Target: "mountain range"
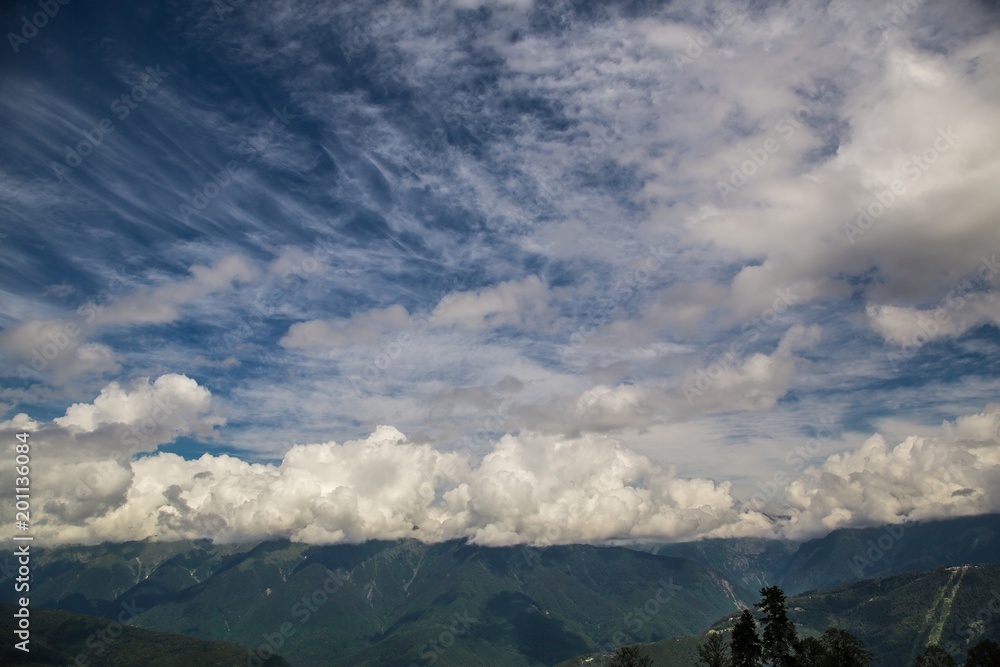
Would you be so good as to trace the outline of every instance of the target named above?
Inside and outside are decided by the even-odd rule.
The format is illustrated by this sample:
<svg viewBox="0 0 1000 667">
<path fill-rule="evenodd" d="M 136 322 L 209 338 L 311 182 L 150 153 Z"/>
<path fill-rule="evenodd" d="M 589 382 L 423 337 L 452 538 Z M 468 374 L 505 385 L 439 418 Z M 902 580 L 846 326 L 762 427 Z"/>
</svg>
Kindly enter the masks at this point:
<svg viewBox="0 0 1000 667">
<path fill-rule="evenodd" d="M 777 584 L 793 597 L 793 618 L 808 635 L 833 624 L 859 634 L 875 650 L 881 665 L 904 665 L 920 642 L 961 631 L 976 636 L 995 636 L 992 617 L 956 630 L 957 619 L 973 616 L 1000 584 L 1000 516 L 984 516 L 865 529 L 844 529 L 804 543 L 741 538 L 625 548 L 620 546 L 482 547 L 458 541 L 428 544 L 413 540 L 320 546 L 278 541 L 250 544 L 213 544 L 207 541 L 122 543 L 37 549 L 33 555 L 32 605 L 114 620 L 129 609 L 129 626 L 248 647 L 239 665 L 253 667 L 276 654 L 295 667 L 354 665 L 419 666 L 552 665 L 585 655 L 598 660 L 619 645 L 656 642 L 657 652 L 674 656 L 666 664 L 683 664 L 706 630 L 724 631 L 736 612 L 757 600 L 760 586 Z M 2 600 L 13 601 L 12 592 L 4 589 Z"/>
<path fill-rule="evenodd" d="M 827 588 L 868 578 L 932 569 L 936 567 L 1000 562 L 1000 515 L 994 514 L 897 525 L 852 529 L 838 529 L 824 536 L 799 543 L 789 541 L 752 538 L 709 539 L 693 542 L 645 546 L 652 553 L 693 560 L 713 568 L 735 583 L 752 590 L 768 585 L 777 585 L 790 595 L 817 588 Z"/>
<path fill-rule="evenodd" d="M 0 649 L 0 665 L 17 665 L 21 667 L 63 667 L 70 665 L 81 667 L 189 667 L 196 664 L 202 667 L 229 667 L 246 662 L 248 648 L 231 643 L 206 641 L 180 635 L 150 631 L 124 625 L 102 618 L 46 609 L 32 609 L 31 614 L 31 633 L 30 651 L 26 653 L 15 648 L 12 642 L 4 642 Z M 0 602 L 0 630 L 6 638 L 12 636 L 15 626 L 14 614 L 18 607 Z M 289 663 L 277 655 L 262 659 L 258 667 L 289 667 Z"/>
</svg>

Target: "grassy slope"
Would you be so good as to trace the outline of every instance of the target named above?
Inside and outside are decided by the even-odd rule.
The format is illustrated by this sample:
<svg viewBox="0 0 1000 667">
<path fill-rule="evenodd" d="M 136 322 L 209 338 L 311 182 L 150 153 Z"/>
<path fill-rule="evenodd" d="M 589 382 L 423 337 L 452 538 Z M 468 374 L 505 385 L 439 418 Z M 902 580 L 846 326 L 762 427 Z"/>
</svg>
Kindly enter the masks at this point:
<svg viewBox="0 0 1000 667">
<path fill-rule="evenodd" d="M 103 618 L 45 609 L 31 608 L 31 637 L 29 653 L 14 649 L 13 642 L 5 640 L 0 651 L 0 665 L 64 666 L 73 664 L 76 659 L 90 667 L 191 667 L 230 667 L 247 664 L 247 648 L 230 643 L 211 642 L 180 635 L 157 632 L 121 625 Z M 13 636 L 15 607 L 0 602 L 0 631 L 6 639 Z M 262 667 L 288 667 L 289 663 L 277 656 L 264 660 Z"/>
<path fill-rule="evenodd" d="M 294 631 L 280 651 L 298 667 L 342 665 L 437 665 L 545 665 L 619 641 L 643 641 L 698 631 L 750 595 L 697 563 L 618 548 L 571 546 L 532 550 L 520 548 L 483 548 L 452 542 L 434 545 L 405 541 L 319 547 L 281 542 L 217 549 L 206 543 L 108 545 L 42 551 L 34 563 L 34 603 L 99 611 L 113 618 L 127 602 L 144 609 L 135 623 L 142 627 L 255 646 L 285 623 Z M 346 574 L 343 585 L 328 595 L 322 585 L 337 570 Z M 467 627 L 455 624 L 456 614 L 477 619 Z M 302 602 L 318 601 L 306 617 Z"/>
<path fill-rule="evenodd" d="M 910 667 L 926 643 L 937 642 L 950 649 L 959 664 L 964 660 L 965 653 L 971 645 L 984 638 L 1000 641 L 1000 565 L 981 565 L 939 569 L 859 582 L 820 591 L 811 591 L 789 599 L 790 618 L 796 623 L 800 636 L 815 636 L 831 625 L 844 629 L 859 637 L 875 655 L 874 667 Z M 644 651 L 654 659 L 654 665 L 688 666 L 696 664 L 695 651 L 707 634 L 668 639 L 643 646 Z M 589 654 L 562 663 L 562 667 L 580 666 L 603 667 L 609 663 L 607 655 Z M 708 631 L 727 634 L 736 618 L 736 614 L 730 614 L 716 621 Z"/>
</svg>

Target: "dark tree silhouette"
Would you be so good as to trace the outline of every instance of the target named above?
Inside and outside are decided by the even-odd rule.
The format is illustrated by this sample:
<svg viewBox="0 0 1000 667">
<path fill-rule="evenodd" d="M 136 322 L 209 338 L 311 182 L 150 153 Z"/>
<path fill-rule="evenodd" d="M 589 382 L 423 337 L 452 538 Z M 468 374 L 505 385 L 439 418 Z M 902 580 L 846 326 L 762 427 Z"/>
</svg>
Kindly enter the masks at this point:
<svg viewBox="0 0 1000 667">
<path fill-rule="evenodd" d="M 776 667 L 795 667 L 795 661 L 792 652 L 797 642 L 796 633 L 794 625 L 787 616 L 786 601 L 783 591 L 778 586 L 772 586 L 761 589 L 762 601 L 754 605 L 764 615 L 760 622 L 763 628 L 761 639 L 763 650 L 763 656 Z"/>
<path fill-rule="evenodd" d="M 756 630 L 756 622 L 751 612 L 746 608 L 741 614 L 733 629 L 730 644 L 730 667 L 760 667 L 763 656 L 761 642 Z"/>
<path fill-rule="evenodd" d="M 713 632 L 703 644 L 699 645 L 698 652 L 700 662 L 707 667 L 728 667 L 729 661 L 729 652 L 723 637 L 718 632 Z"/>
<path fill-rule="evenodd" d="M 825 667 L 829 658 L 827 648 L 822 641 L 814 637 L 808 637 L 799 641 L 796 646 L 795 651 L 796 663 L 804 667 Z"/>
<path fill-rule="evenodd" d="M 963 667 L 1000 667 L 1000 645 L 989 639 L 984 639 L 979 642 L 970 649 Z"/>
<path fill-rule="evenodd" d="M 822 634 L 821 642 L 827 654 L 826 662 L 818 663 L 824 667 L 868 667 L 871 663 L 873 655 L 858 638 L 846 631 L 831 627 Z"/>
<path fill-rule="evenodd" d="M 931 644 L 926 646 L 923 652 L 916 659 L 916 667 L 956 667 L 956 663 L 946 651 L 936 644 Z"/>
<path fill-rule="evenodd" d="M 800 667 L 867 667 L 872 663 L 873 655 L 857 637 L 846 631 L 830 626 L 820 638 L 808 637 L 796 642 L 794 657 L 794 664 Z"/>
<path fill-rule="evenodd" d="M 649 657 L 642 655 L 638 647 L 620 647 L 612 658 L 612 667 L 652 667 L 652 661 Z"/>
</svg>

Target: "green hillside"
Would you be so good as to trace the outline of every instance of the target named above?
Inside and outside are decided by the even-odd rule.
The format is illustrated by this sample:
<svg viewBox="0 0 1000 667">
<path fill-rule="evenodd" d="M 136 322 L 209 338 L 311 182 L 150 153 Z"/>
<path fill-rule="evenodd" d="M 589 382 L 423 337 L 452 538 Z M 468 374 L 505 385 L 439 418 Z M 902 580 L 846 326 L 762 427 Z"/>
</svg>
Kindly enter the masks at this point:
<svg viewBox="0 0 1000 667">
<path fill-rule="evenodd" d="M 880 660 L 901 653 L 912 655 L 925 641 L 953 642 L 956 656 L 965 650 L 966 636 L 993 632 L 992 618 L 956 630 L 953 620 L 973 613 L 985 590 L 1000 590 L 992 578 L 996 566 L 946 570 L 938 566 L 1000 561 L 1000 516 L 993 515 L 884 528 L 841 530 L 802 544 L 754 539 L 714 540 L 652 547 L 657 553 L 614 547 L 584 546 L 484 548 L 455 541 L 431 545 L 412 540 L 344 545 L 317 546 L 280 541 L 239 545 L 215 545 L 207 541 L 162 543 L 144 542 L 33 550 L 32 604 L 115 619 L 129 604 L 137 609 L 134 626 L 275 650 L 297 667 L 349 665 L 513 665 L 551 665 L 579 655 L 606 653 L 622 643 L 657 642 L 648 648 L 664 664 L 690 664 L 697 641 L 683 637 L 702 631 L 755 598 L 761 585 L 775 583 L 796 596 L 792 618 L 811 634 L 835 623 L 865 639 Z M 3 587 L 0 599 L 12 602 L 12 589 Z"/>
<path fill-rule="evenodd" d="M 650 552 L 662 555 L 687 559 L 704 564 L 718 571 L 729 580 L 750 590 L 755 590 L 780 580 L 787 569 L 800 545 L 796 542 L 758 538 L 716 538 L 692 542 L 656 545 L 647 547 Z"/>
<path fill-rule="evenodd" d="M 256 646 L 268 641 L 296 667 L 348 665 L 549 665 L 595 649 L 697 632 L 753 597 L 712 570 L 694 562 L 614 547 L 564 546 L 541 549 L 475 547 L 456 541 L 433 545 L 410 540 L 352 545 L 312 546 L 281 541 L 249 546 L 214 546 L 206 542 L 146 543 L 57 548 L 36 553 L 32 601 L 37 605 L 96 612 L 111 617 L 127 603 L 142 608 L 134 624 L 146 628 Z"/>
<path fill-rule="evenodd" d="M 789 616 L 796 625 L 800 637 L 819 635 L 827 627 L 833 626 L 846 630 L 862 640 L 874 656 L 873 667 L 912 667 L 918 654 L 929 643 L 940 643 L 961 665 L 969 647 L 982 639 L 1000 640 L 1000 565 L 979 565 L 936 569 L 931 571 L 863 581 L 829 589 L 809 592 L 788 599 Z M 727 636 L 738 614 L 734 613 L 718 620 L 708 631 L 694 636 L 667 639 L 642 646 L 657 666 L 692 666 L 696 664 L 696 648 L 711 632 L 720 632 Z M 604 667 L 611 663 L 606 652 L 602 654 L 586 654 L 562 663 L 560 667 Z"/>
<path fill-rule="evenodd" d="M 0 651 L 0 664 L 30 667 L 61 667 L 76 664 L 98 667 L 228 667 L 246 665 L 250 654 L 247 648 L 230 643 L 212 642 L 175 634 L 162 633 L 131 627 L 103 618 L 32 607 L 30 611 L 31 630 L 30 653 L 14 649 L 13 642 L 5 640 Z M 12 637 L 15 626 L 13 615 L 17 608 L 0 602 L 0 628 L 5 638 Z M 289 663 L 277 656 L 269 656 L 259 662 L 259 667 L 289 667 Z"/>
</svg>

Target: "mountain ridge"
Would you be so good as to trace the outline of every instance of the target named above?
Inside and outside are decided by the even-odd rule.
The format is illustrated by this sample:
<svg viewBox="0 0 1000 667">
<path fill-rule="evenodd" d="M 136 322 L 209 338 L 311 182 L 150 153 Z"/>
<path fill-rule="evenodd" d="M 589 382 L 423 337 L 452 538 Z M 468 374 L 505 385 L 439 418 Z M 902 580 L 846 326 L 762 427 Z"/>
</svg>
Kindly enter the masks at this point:
<svg viewBox="0 0 1000 667">
<path fill-rule="evenodd" d="M 429 544 L 412 540 L 344 545 L 314 546 L 282 540 L 241 546 L 194 543 L 130 543 L 40 550 L 34 557 L 33 603 L 108 616 L 125 603 L 136 604 L 144 610 L 134 621 L 140 627 L 256 646 L 287 624 L 289 629 L 277 650 L 298 667 L 317 665 L 475 665 L 480 664 L 547 665 L 594 648 L 698 631 L 726 612 L 746 603 L 751 594 L 713 570 L 692 561 L 616 547 L 573 545 L 537 549 L 522 547 L 480 547 L 457 541 Z"/>
<path fill-rule="evenodd" d="M 414 539 L 319 546 L 282 540 L 244 544 L 214 544 L 208 541 L 107 543 L 93 546 L 70 545 L 33 551 L 33 604 L 112 618 L 128 602 L 145 609 L 134 621 L 140 627 L 256 647 L 269 641 L 298 667 L 329 664 L 331 654 L 344 665 L 476 665 L 481 664 L 542 665 L 625 644 L 688 636 L 711 627 L 730 612 L 753 602 L 761 585 L 780 584 L 790 596 L 941 567 L 1000 560 L 1000 514 L 948 520 L 838 531 L 798 544 L 749 538 L 631 547 L 589 545 L 481 547 L 458 540 L 429 544 Z M 285 624 L 288 636 L 274 634 Z"/>
</svg>

